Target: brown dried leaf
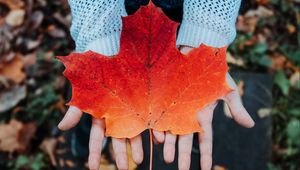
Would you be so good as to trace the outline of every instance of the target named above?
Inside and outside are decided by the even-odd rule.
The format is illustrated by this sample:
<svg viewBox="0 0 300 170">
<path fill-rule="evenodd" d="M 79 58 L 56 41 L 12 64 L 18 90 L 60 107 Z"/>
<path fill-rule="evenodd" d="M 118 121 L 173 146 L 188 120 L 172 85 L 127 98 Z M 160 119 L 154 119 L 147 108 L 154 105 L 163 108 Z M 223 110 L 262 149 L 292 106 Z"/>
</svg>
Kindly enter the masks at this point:
<svg viewBox="0 0 300 170">
<path fill-rule="evenodd" d="M 240 58 L 235 58 L 231 53 L 227 52 L 226 56 L 226 60 L 227 62 L 228 63 L 239 66 L 245 66 L 244 61 Z"/>
<path fill-rule="evenodd" d="M 115 165 L 112 164 L 102 165 L 102 163 L 99 170 L 116 170 L 116 169 Z M 128 169 L 131 170 L 133 169 Z"/>
<path fill-rule="evenodd" d="M 259 109 L 257 113 L 259 114 L 257 115 L 261 118 L 264 118 L 270 115 L 272 110 L 271 108 L 263 108 Z"/>
<path fill-rule="evenodd" d="M 16 120 L 11 120 L 9 124 L 0 124 L 0 151 L 11 152 L 21 148 L 22 147 L 18 141 L 18 135 L 20 130 L 22 129 L 23 125 L 22 123 Z"/>
<path fill-rule="evenodd" d="M 290 79 L 290 83 L 292 87 L 296 87 L 300 88 L 300 72 L 298 71 L 297 71 L 291 75 Z"/>
<path fill-rule="evenodd" d="M 59 21 L 59 22 L 67 27 L 69 27 L 71 24 L 71 14 L 70 14 L 66 16 L 62 16 L 61 13 L 57 12 L 52 16 Z"/>
<path fill-rule="evenodd" d="M 253 10 L 249 10 L 244 16 L 240 16 L 238 17 L 237 26 L 237 30 L 245 32 L 254 32 L 256 27 L 257 22 L 262 18 L 270 17 L 270 16 L 274 15 L 273 11 L 263 6 L 259 6 L 257 9 Z"/>
<path fill-rule="evenodd" d="M 67 166 L 71 168 L 74 167 L 75 167 L 75 163 L 71 160 L 66 160 L 65 162 Z"/>
<path fill-rule="evenodd" d="M 1 75 L 0 76 L 0 88 L 5 87 L 3 88 L 8 89 L 10 86 L 10 84 L 6 77 L 5 77 Z"/>
<path fill-rule="evenodd" d="M 291 34 L 295 33 L 297 30 L 296 26 L 295 26 L 292 24 L 287 24 L 286 27 L 287 31 Z"/>
<path fill-rule="evenodd" d="M 59 143 L 66 143 L 66 140 L 64 136 L 59 136 L 57 139 Z"/>
<path fill-rule="evenodd" d="M 59 164 L 62 169 L 65 165 L 65 163 L 64 159 L 59 159 Z"/>
<path fill-rule="evenodd" d="M 218 165 L 214 165 L 213 170 L 228 170 L 226 167 Z"/>
<path fill-rule="evenodd" d="M 0 151 L 9 152 L 17 151 L 20 152 L 25 152 L 28 147 L 30 141 L 34 135 L 36 130 L 36 125 L 33 123 L 23 124 L 23 123 L 13 119 L 7 124 L 0 124 Z"/>
<path fill-rule="evenodd" d="M 41 24 L 44 18 L 44 13 L 41 11 L 34 11 L 36 12 L 32 12 L 34 13 L 30 15 L 31 25 L 31 29 L 37 29 Z"/>
<path fill-rule="evenodd" d="M 13 27 L 22 25 L 22 24 L 24 21 L 25 14 L 25 10 L 21 9 L 18 9 L 10 11 L 8 15 L 6 16 L 5 21 L 8 25 L 13 26 Z"/>
<path fill-rule="evenodd" d="M 23 65 L 23 61 L 20 55 L 21 54 L 16 54 L 12 61 L 7 62 L 3 63 L 2 67 L 0 67 L 0 75 L 7 78 L 8 79 L 12 80 L 16 83 L 18 84 L 24 80 L 25 76 L 25 75 L 22 69 L 23 69 L 24 63 Z"/>
<path fill-rule="evenodd" d="M 254 32 L 255 30 L 258 19 L 253 17 L 249 17 L 249 18 L 243 16 L 239 16 L 237 20 L 237 29 L 238 31 L 247 32 Z"/>
<path fill-rule="evenodd" d="M 19 144 L 20 142 L 23 147 L 20 151 L 25 152 L 27 148 L 28 147 L 25 147 L 29 145 L 31 140 L 34 136 L 36 132 L 37 128 L 37 125 L 34 123 L 26 123 L 28 124 L 24 124 L 22 129 L 20 130 L 18 138 Z"/>
<path fill-rule="evenodd" d="M 24 66 L 24 67 L 28 67 L 33 65 L 36 64 L 37 60 L 37 58 L 36 53 L 31 53 L 33 54 L 28 54 L 23 57 L 22 58 Z"/>
<path fill-rule="evenodd" d="M 256 0 L 256 2 L 260 5 L 265 5 L 269 3 L 269 0 Z"/>
<path fill-rule="evenodd" d="M 66 111 L 65 103 L 65 99 L 61 96 L 59 96 L 59 100 L 53 105 L 49 108 L 49 110 L 56 109 L 58 109 L 60 112 L 65 113 Z"/>
<path fill-rule="evenodd" d="M 270 67 L 274 70 L 280 70 L 289 69 L 293 71 L 291 72 L 298 72 L 299 70 L 299 68 L 297 66 L 287 59 L 287 57 L 281 54 L 275 54 L 270 57 L 272 61 L 272 66 Z"/>
<path fill-rule="evenodd" d="M 44 140 L 40 146 L 41 149 L 46 153 L 47 153 L 51 161 L 51 164 L 54 166 L 58 165 L 57 164 L 55 156 L 55 150 L 57 143 L 58 142 L 56 138 L 48 138 L 44 139 Z"/>
<path fill-rule="evenodd" d="M 66 37 L 66 33 L 65 31 L 61 29 L 56 27 L 57 26 L 51 25 L 47 28 L 47 30 L 49 34 L 50 35 L 55 38 L 62 38 Z"/>
<path fill-rule="evenodd" d="M 1 3 L 6 4 L 9 8 L 13 10 L 15 9 L 19 9 L 23 8 L 25 4 L 23 0 L 0 0 Z"/>
<path fill-rule="evenodd" d="M 99 170 L 116 170 L 116 166 L 112 163 L 110 163 L 106 157 L 106 155 L 102 155 L 104 156 L 101 156 L 100 163 L 101 165 Z"/>
<path fill-rule="evenodd" d="M 253 10 L 249 10 L 245 15 L 245 17 L 255 17 L 259 19 L 269 17 L 274 15 L 274 12 L 271 10 L 263 6 L 259 6 L 257 9 Z"/>
<path fill-rule="evenodd" d="M 128 167 L 129 165 L 128 169 L 131 170 L 137 169 L 137 165 L 134 161 L 132 157 L 132 151 L 129 143 L 127 141 L 126 145 L 127 149 L 128 164 Z"/>
<path fill-rule="evenodd" d="M 56 149 L 55 152 L 57 155 L 61 155 L 67 153 L 68 149 L 64 148 L 65 149 Z"/>
<path fill-rule="evenodd" d="M 287 59 L 285 56 L 277 54 L 274 55 L 270 57 L 272 61 L 272 65 L 271 68 L 275 70 L 282 70 L 284 67 L 286 63 Z"/>
<path fill-rule="evenodd" d="M 26 40 L 25 43 L 26 41 L 26 46 L 27 50 L 31 50 L 36 48 L 41 44 L 41 40 L 37 39 L 39 40 Z"/>
</svg>

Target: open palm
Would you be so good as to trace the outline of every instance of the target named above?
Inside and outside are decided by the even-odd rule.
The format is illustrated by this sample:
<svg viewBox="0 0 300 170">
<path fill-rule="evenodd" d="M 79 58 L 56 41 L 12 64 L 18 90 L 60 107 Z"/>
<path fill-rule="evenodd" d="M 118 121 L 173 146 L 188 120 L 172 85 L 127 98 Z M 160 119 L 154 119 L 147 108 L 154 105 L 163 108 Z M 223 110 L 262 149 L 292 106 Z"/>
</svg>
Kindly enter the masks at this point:
<svg viewBox="0 0 300 170">
<path fill-rule="evenodd" d="M 175 144 L 178 136 L 178 165 L 179 170 L 186 170 L 190 169 L 191 154 L 193 139 L 193 134 L 183 135 L 177 136 L 172 134 L 169 132 L 161 132 L 153 130 L 154 141 L 157 143 L 164 143 L 164 158 L 165 162 L 170 163 L 174 161 L 175 153 Z M 217 104 L 217 100 L 216 102 L 208 105 L 204 108 L 197 112 L 197 119 L 203 130 L 199 135 L 199 143 L 201 158 L 200 165 L 202 170 L 210 170 L 212 166 L 212 126 L 213 112 Z M 235 121 L 246 128 L 250 128 L 254 126 L 254 122 L 242 104 L 242 102 L 235 83 L 229 74 L 227 74 L 227 82 L 233 91 L 227 94 L 223 99 L 229 107 L 232 116 Z M 90 170 L 98 170 L 100 165 L 101 150 L 105 132 L 105 123 L 103 119 L 99 119 L 93 118 L 90 135 L 89 148 L 89 157 L 88 162 Z M 126 147 L 126 139 L 112 138 L 112 144 L 118 169 L 123 170 L 128 169 L 128 161 Z M 80 120 L 83 113 L 77 108 L 71 105 L 65 116 L 58 126 L 61 130 L 67 130 L 75 126 Z M 136 136 L 136 137 L 129 139 L 131 146 L 133 160 L 139 165 L 143 160 L 143 151 L 141 135 Z M 180 50 L 184 54 L 189 52 L 193 48 L 187 47 L 181 47 Z"/>
</svg>

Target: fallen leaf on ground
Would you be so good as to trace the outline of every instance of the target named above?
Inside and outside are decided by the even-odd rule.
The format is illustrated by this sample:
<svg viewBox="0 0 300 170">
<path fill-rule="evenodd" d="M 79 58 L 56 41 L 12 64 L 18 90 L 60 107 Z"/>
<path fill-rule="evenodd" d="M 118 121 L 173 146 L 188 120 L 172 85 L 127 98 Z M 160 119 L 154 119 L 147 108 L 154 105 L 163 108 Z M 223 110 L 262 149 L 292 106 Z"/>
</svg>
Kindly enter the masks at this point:
<svg viewBox="0 0 300 170">
<path fill-rule="evenodd" d="M 265 5 L 269 3 L 271 1 L 269 0 L 256 0 L 257 4 L 261 5 Z"/>
<path fill-rule="evenodd" d="M 24 20 L 25 14 L 25 10 L 21 9 L 18 9 L 10 11 L 8 15 L 6 16 L 5 21 L 8 25 L 13 26 L 18 26 L 22 25 L 22 24 Z"/>
<path fill-rule="evenodd" d="M 64 168 L 65 164 L 65 163 L 64 159 L 59 159 L 59 164 L 61 168 Z"/>
<path fill-rule="evenodd" d="M 18 141 L 22 144 L 23 148 L 22 150 L 18 150 L 23 152 L 26 151 L 27 147 L 25 146 L 29 146 L 30 143 L 32 138 L 34 137 L 37 129 L 37 125 L 36 124 L 32 122 L 33 123 L 29 123 L 23 124 L 23 128 L 20 130 L 18 138 Z"/>
<path fill-rule="evenodd" d="M 23 125 L 21 122 L 15 120 L 11 120 L 9 124 L 0 124 L 0 150 L 3 151 L 8 152 L 12 152 L 20 148 L 22 147 L 18 141 L 18 135 L 20 130 L 22 129 Z"/>
<path fill-rule="evenodd" d="M 1 3 L 6 4 L 9 8 L 13 10 L 18 9 L 20 9 L 24 7 L 25 5 L 24 1 L 22 0 L 0 0 Z"/>
<path fill-rule="evenodd" d="M 274 70 L 281 70 L 285 67 L 287 60 L 287 58 L 283 55 L 277 54 L 275 54 L 270 57 L 272 62 L 272 64 L 271 68 Z"/>
<path fill-rule="evenodd" d="M 20 54 L 15 54 L 14 58 L 10 61 L 6 62 L 3 62 L 0 68 L 0 75 L 7 78 L 8 79 L 12 80 L 17 84 L 18 84 L 24 80 L 25 76 L 25 74 L 22 69 L 23 69 L 23 65 L 24 66 L 22 58 Z"/>
<path fill-rule="evenodd" d="M 110 163 L 106 157 L 106 155 L 101 155 L 100 164 L 100 169 L 98 170 L 115 170 L 117 169 L 114 163 Z M 130 167 L 129 170 L 131 170 Z"/>
<path fill-rule="evenodd" d="M 235 58 L 231 53 L 227 52 L 226 57 L 226 59 L 227 63 L 228 63 L 239 66 L 245 66 L 244 62 L 242 58 Z"/>
<path fill-rule="evenodd" d="M 21 152 L 25 152 L 28 148 L 30 141 L 33 138 L 36 131 L 36 124 L 32 123 L 24 124 L 23 123 L 13 119 L 7 124 L 0 124 L 0 151 L 11 152 L 16 151 Z"/>
<path fill-rule="evenodd" d="M 28 67 L 33 65 L 36 64 L 37 60 L 37 57 L 35 53 L 31 53 L 33 54 L 28 54 L 23 57 L 22 58 L 24 66 L 24 67 Z"/>
<path fill-rule="evenodd" d="M 41 40 L 40 39 L 36 40 L 26 39 L 25 44 L 26 42 L 26 48 L 27 50 L 31 50 L 36 48 L 41 44 Z"/>
<path fill-rule="evenodd" d="M 290 79 L 290 83 L 292 87 L 295 87 L 300 89 L 300 72 L 298 71 L 294 73 L 293 73 L 290 78 L 289 81 Z"/>
<path fill-rule="evenodd" d="M 271 10 L 263 6 L 259 6 L 257 9 L 249 10 L 245 15 L 241 15 L 238 17 L 237 24 L 237 30 L 245 32 L 254 32 L 256 28 L 257 23 L 260 19 L 269 17 L 274 15 L 274 12 Z"/>
<path fill-rule="evenodd" d="M 137 165 L 134 161 L 132 155 L 132 150 L 130 145 L 127 141 L 126 143 L 127 151 L 128 164 L 128 168 L 129 170 L 133 170 L 137 169 Z"/>
<path fill-rule="evenodd" d="M 106 135 L 119 138 L 130 138 L 136 136 L 146 129 L 154 129 L 160 131 L 170 131 L 174 134 L 189 134 L 195 132 L 201 132 L 201 128 L 198 123 L 196 117 L 196 112 L 207 105 L 223 97 L 231 90 L 226 82 L 226 74 L 228 70 L 226 62 L 226 47 L 220 48 L 214 48 L 203 45 L 194 49 L 186 55 L 181 54 L 176 47 L 176 32 L 178 24 L 170 20 L 161 10 L 151 3 L 145 7 L 141 7 L 139 11 L 134 14 L 123 19 L 123 26 L 121 40 L 121 49 L 119 54 L 111 58 L 106 56 L 89 51 L 85 53 L 73 53 L 65 57 L 57 57 L 63 62 L 66 67 L 64 74 L 72 83 L 72 100 L 67 104 L 75 106 L 97 118 L 105 118 L 106 128 Z"/>
<path fill-rule="evenodd" d="M 58 140 L 55 138 L 47 138 L 41 143 L 40 148 L 46 153 L 47 153 L 51 161 L 51 164 L 54 166 L 58 165 L 57 164 L 55 156 L 55 150 Z"/>
<path fill-rule="evenodd" d="M 214 165 L 213 168 L 213 170 L 228 170 L 226 167 L 218 165 Z"/>
<path fill-rule="evenodd" d="M 272 110 L 271 108 L 260 108 L 257 113 L 259 114 L 257 115 L 261 118 L 264 118 L 270 115 Z"/>
<path fill-rule="evenodd" d="M 65 38 L 66 36 L 66 34 L 64 30 L 58 28 L 53 25 L 52 25 L 48 27 L 47 30 L 47 31 L 49 34 L 50 35 L 55 38 Z"/>
<path fill-rule="evenodd" d="M 75 163 L 71 160 L 66 160 L 65 162 L 66 166 L 70 168 L 75 167 Z"/>
<path fill-rule="evenodd" d="M 3 112 L 4 112 L 12 108 L 17 105 L 20 101 L 26 97 L 26 89 L 25 85 L 19 86 L 20 85 L 16 85 L 14 86 L 8 90 L 2 91 L 0 94 L 0 113 Z"/>
<path fill-rule="evenodd" d="M 259 19 L 269 17 L 274 15 L 274 12 L 266 7 L 264 6 L 260 6 L 256 9 L 247 11 L 247 14 L 246 12 L 245 17 L 257 17 Z"/>
<path fill-rule="evenodd" d="M 296 26 L 295 26 L 291 24 L 287 24 L 286 27 L 287 31 L 291 34 L 295 33 L 297 30 Z"/>
</svg>

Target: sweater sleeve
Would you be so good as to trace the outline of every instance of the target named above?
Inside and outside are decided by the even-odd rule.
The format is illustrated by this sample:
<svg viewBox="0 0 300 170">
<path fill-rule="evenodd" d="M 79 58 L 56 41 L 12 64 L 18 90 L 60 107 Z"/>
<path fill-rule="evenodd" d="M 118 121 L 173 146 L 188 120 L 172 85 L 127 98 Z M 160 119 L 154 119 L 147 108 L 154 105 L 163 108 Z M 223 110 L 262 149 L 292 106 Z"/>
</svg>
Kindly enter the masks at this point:
<svg viewBox="0 0 300 170">
<path fill-rule="evenodd" d="M 117 54 L 119 50 L 120 46 L 120 37 L 122 25 L 122 21 L 121 17 L 126 15 L 124 0 L 69 0 L 72 16 L 72 24 L 70 29 L 71 35 L 75 42 L 77 52 L 82 52 L 90 50 L 109 56 Z"/>
<path fill-rule="evenodd" d="M 179 31 L 177 39 L 177 45 L 185 45 L 193 47 L 197 47 L 203 43 L 210 46 L 217 47 L 222 47 L 228 45 L 233 41 L 236 36 L 236 25 L 235 27 L 236 20 L 240 6 L 242 0 L 224 0 L 220 1 L 214 0 L 184 0 L 183 12 L 184 10 L 183 19 Z"/>
</svg>

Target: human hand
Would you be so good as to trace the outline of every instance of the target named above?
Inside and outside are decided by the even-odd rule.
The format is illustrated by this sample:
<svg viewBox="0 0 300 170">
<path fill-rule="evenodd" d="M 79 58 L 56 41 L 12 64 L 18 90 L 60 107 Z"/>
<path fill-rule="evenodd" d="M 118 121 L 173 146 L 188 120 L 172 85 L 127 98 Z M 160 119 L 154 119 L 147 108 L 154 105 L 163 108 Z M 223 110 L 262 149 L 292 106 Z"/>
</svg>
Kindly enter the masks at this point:
<svg viewBox="0 0 300 170">
<path fill-rule="evenodd" d="M 199 134 L 199 146 L 200 150 L 201 158 L 200 162 L 201 170 L 210 170 L 212 166 L 212 126 L 213 112 L 218 102 L 216 102 L 206 106 L 206 107 L 197 112 L 197 119 L 203 130 L 203 132 Z M 231 114 L 234 120 L 239 124 L 247 128 L 252 128 L 255 124 L 251 117 L 242 104 L 242 102 L 236 85 L 231 76 L 227 73 L 226 77 L 228 85 L 234 90 L 227 94 L 223 99 L 230 109 Z M 192 146 L 193 140 L 193 133 L 188 135 L 182 135 L 178 137 L 178 166 L 179 170 L 185 170 L 190 169 L 191 153 Z M 166 132 L 164 143 L 164 159 L 167 163 L 169 162 L 173 162 L 175 154 L 175 150 L 176 136 Z M 193 48 L 184 46 L 180 47 L 180 51 L 184 54 L 186 54 Z"/>
<path fill-rule="evenodd" d="M 92 124 L 90 133 L 89 146 L 89 151 L 88 164 L 90 170 L 98 170 L 100 166 L 100 162 L 102 146 L 102 143 L 105 137 L 105 123 L 104 119 L 100 119 L 92 118 Z M 128 169 L 128 162 L 126 146 L 126 139 L 112 138 L 112 144 L 114 152 L 116 162 L 118 169 L 123 170 Z M 77 125 L 81 118 L 83 113 L 76 107 L 70 106 L 62 121 L 59 123 L 58 128 L 62 130 L 68 130 L 72 128 Z M 136 137 L 129 139 L 131 147 L 132 155 L 133 159 L 135 163 L 140 164 L 143 160 L 143 152 L 141 135 L 136 136 Z M 161 132 L 153 131 L 153 136 L 155 141 L 160 142 L 164 142 L 164 134 Z"/>
</svg>

